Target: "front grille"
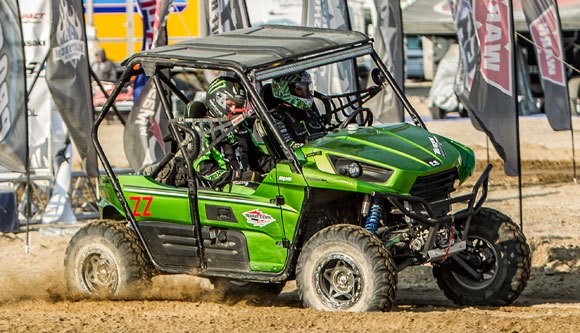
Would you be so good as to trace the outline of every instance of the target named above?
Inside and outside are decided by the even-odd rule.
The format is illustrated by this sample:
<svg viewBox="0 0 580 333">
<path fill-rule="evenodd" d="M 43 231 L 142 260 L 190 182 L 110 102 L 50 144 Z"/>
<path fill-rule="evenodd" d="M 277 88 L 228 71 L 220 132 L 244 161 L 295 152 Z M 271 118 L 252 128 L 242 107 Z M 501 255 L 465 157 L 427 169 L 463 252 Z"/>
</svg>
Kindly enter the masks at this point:
<svg viewBox="0 0 580 333">
<path fill-rule="evenodd" d="M 454 183 L 457 178 L 457 173 L 455 168 L 442 172 L 426 176 L 417 177 L 417 178 L 410 192 L 411 195 L 423 198 L 425 200 L 430 203 L 448 198 L 450 193 L 455 192 Z M 432 207 L 436 215 L 445 215 L 451 208 L 447 205 L 441 205 L 437 207 Z"/>
</svg>

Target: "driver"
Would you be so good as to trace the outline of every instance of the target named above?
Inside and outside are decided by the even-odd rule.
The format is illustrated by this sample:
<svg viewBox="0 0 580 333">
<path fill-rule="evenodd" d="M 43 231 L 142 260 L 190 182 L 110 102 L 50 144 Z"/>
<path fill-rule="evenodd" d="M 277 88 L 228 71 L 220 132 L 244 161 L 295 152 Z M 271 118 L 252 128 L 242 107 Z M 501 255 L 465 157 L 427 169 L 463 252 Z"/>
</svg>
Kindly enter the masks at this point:
<svg viewBox="0 0 580 333">
<path fill-rule="evenodd" d="M 325 129 L 323 121 L 315 107 L 311 88 L 312 82 L 311 76 L 308 72 L 304 71 L 300 73 L 295 73 L 273 79 L 272 86 L 272 92 L 274 96 L 282 102 L 272 110 L 272 115 L 276 122 L 286 142 L 294 149 L 298 148 L 311 139 L 321 136 L 325 133 Z"/>
<path fill-rule="evenodd" d="M 255 187 L 261 180 L 263 174 L 267 173 L 275 167 L 277 159 L 262 152 L 256 145 L 253 140 L 246 121 L 238 125 L 224 140 L 194 162 L 194 170 L 215 189 L 221 189 L 230 182 Z M 248 111 L 246 107 L 247 101 L 246 92 L 241 84 L 235 79 L 228 77 L 218 77 L 208 87 L 206 103 L 209 115 L 215 118 L 229 118 L 236 114 L 240 114 Z M 209 138 L 204 139 L 208 144 Z"/>
</svg>

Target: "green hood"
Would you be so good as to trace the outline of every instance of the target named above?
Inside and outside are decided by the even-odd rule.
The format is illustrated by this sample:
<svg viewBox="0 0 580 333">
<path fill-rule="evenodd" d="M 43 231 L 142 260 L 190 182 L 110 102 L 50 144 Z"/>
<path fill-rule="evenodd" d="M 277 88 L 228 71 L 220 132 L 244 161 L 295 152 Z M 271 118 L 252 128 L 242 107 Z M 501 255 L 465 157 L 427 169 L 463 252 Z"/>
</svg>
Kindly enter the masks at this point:
<svg viewBox="0 0 580 333">
<path fill-rule="evenodd" d="M 398 123 L 366 128 L 360 128 L 354 131 L 342 130 L 330 134 L 308 145 L 303 149 L 305 153 L 321 150 L 324 155 L 334 155 L 346 157 L 391 169 L 415 173 L 428 174 L 455 167 L 459 167 L 459 175 L 462 180 L 468 176 L 473 168 L 474 160 L 473 152 L 468 148 L 444 137 L 432 133 L 407 123 Z M 317 158 L 317 163 L 322 170 L 326 168 L 320 163 L 321 159 Z"/>
</svg>

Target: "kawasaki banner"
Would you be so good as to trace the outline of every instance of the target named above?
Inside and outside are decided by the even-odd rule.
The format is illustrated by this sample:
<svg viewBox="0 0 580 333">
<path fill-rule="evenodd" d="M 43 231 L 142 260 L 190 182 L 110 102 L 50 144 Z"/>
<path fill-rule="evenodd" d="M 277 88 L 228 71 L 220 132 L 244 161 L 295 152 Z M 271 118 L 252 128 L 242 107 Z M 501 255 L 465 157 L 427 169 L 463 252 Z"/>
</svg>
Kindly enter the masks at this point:
<svg viewBox="0 0 580 333">
<path fill-rule="evenodd" d="M 375 37 L 375 49 L 396 81 L 400 88 L 404 90 L 404 65 L 403 42 L 403 25 L 400 4 L 400 0 L 374 0 L 377 13 L 377 19 L 374 37 Z M 382 90 L 380 94 L 373 98 L 369 103 L 369 107 L 375 111 L 378 119 L 383 122 L 399 122 L 404 120 L 403 108 L 401 103 L 390 86 Z M 372 79 L 367 84 L 372 85 Z"/>
<path fill-rule="evenodd" d="M 26 0 L 18 0 L 19 4 L 25 51 L 25 58 L 27 66 L 33 63 L 41 63 L 45 58 L 49 48 L 50 32 L 50 1 Z"/>
<path fill-rule="evenodd" d="M 127 159 L 131 167 L 136 171 L 142 171 L 144 168 L 157 162 L 165 156 L 168 146 L 162 139 L 167 133 L 165 132 L 167 119 L 163 111 L 161 101 L 153 80 L 147 80 L 129 115 L 124 132 L 124 146 Z M 167 18 L 172 0 L 158 0 L 153 2 L 154 6 L 153 11 L 147 10 L 147 15 L 143 16 L 144 20 L 144 24 L 150 24 L 150 28 L 153 33 L 151 36 L 151 43 L 144 42 L 144 45 L 148 45 L 153 48 L 159 46 L 166 45 L 167 41 L 167 31 L 166 26 Z M 140 1 L 142 10 L 151 7 L 144 7 L 146 4 L 151 5 L 145 1 Z M 153 20 L 149 22 L 145 17 L 153 17 Z"/>
<path fill-rule="evenodd" d="M 0 166 L 14 172 L 25 172 L 27 163 L 27 133 L 25 67 L 20 18 L 18 7 L 16 0 L 1 0 L 0 5 L 0 157 Z"/>
<path fill-rule="evenodd" d="M 456 0 L 454 6 L 455 19 L 460 47 L 462 60 L 459 80 L 460 92 L 459 96 L 468 109 L 470 117 L 475 127 L 484 131 L 490 139 L 496 150 L 504 162 L 505 174 L 513 176 L 518 174 L 518 160 L 519 156 L 516 100 L 514 84 L 514 64 L 512 14 L 511 1 L 497 0 Z"/>
<path fill-rule="evenodd" d="M 566 76 L 564 65 L 562 61 L 564 56 L 562 44 L 562 35 L 560 27 L 560 23 L 556 1 L 552 0 L 536 0 L 534 1 L 522 1 L 523 10 L 527 20 L 531 36 L 536 46 L 536 54 L 541 77 L 542 86 L 544 91 L 544 100 L 545 112 L 551 127 L 555 130 L 571 130 L 571 125 L 570 110 Z"/>
<path fill-rule="evenodd" d="M 319 28 L 328 28 L 342 30 L 352 30 L 346 0 L 331 0 L 327 1 L 309 0 L 304 0 L 303 7 L 302 25 L 305 26 Z M 314 86 L 316 90 L 324 94 L 341 93 L 357 91 L 358 87 L 354 61 L 345 61 L 331 66 L 322 67 L 315 70 L 311 70 Z"/>
<path fill-rule="evenodd" d="M 92 94 L 90 83 L 88 55 L 82 3 L 80 0 L 51 0 L 51 6 L 52 20 L 50 38 L 50 49 L 46 65 L 46 79 L 54 102 L 65 123 L 81 157 L 84 161 L 87 173 L 91 176 L 97 176 L 98 172 L 94 150 L 91 140 L 91 130 L 93 122 Z"/>
</svg>

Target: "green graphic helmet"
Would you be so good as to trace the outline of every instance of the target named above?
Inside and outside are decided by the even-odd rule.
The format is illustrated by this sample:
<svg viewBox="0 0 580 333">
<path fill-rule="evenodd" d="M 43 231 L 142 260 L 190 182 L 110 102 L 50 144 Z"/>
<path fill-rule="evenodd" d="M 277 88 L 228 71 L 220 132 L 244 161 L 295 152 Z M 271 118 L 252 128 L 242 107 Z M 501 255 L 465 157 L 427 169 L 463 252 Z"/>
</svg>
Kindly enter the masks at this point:
<svg viewBox="0 0 580 333">
<path fill-rule="evenodd" d="M 209 113 L 212 117 L 217 117 L 219 118 L 226 117 L 231 113 L 244 108 L 246 103 L 247 97 L 246 92 L 242 85 L 235 79 L 228 77 L 220 77 L 216 79 L 209 85 L 207 93 L 206 102 Z"/>
<path fill-rule="evenodd" d="M 313 101 L 311 89 L 312 80 L 310 74 L 305 71 L 304 72 L 292 74 L 273 79 L 272 86 L 272 90 L 274 97 L 278 98 L 291 105 L 302 110 L 308 110 L 312 108 Z"/>
</svg>

